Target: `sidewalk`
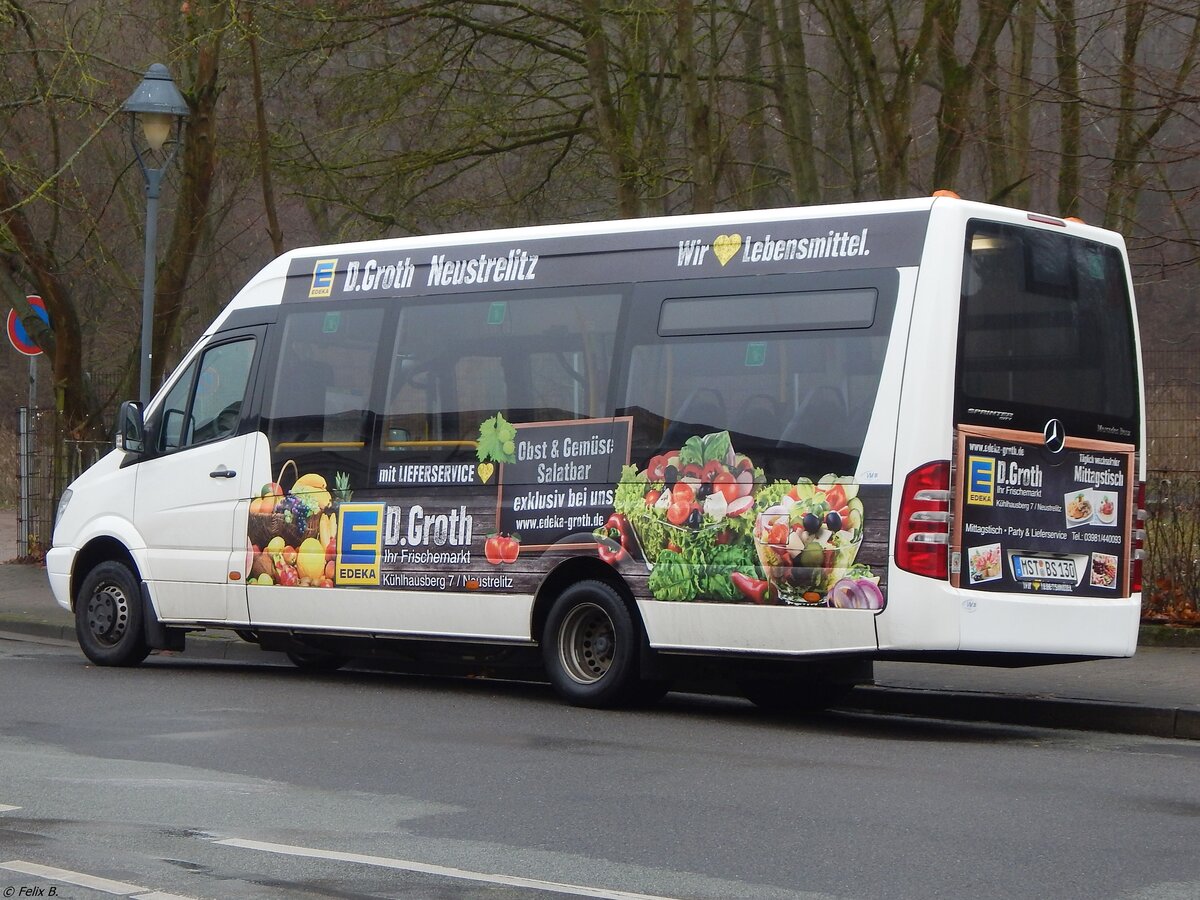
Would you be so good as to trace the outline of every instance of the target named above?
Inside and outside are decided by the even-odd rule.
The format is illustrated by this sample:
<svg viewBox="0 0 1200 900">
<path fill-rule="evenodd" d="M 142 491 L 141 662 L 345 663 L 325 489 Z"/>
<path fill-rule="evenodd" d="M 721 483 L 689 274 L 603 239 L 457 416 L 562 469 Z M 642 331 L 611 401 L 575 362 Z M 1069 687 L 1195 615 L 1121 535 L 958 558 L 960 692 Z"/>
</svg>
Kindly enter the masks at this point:
<svg viewBox="0 0 1200 900">
<path fill-rule="evenodd" d="M 843 708 L 952 719 L 1139 734 L 1200 740 L 1200 646 L 1178 647 L 1140 647 L 1131 659 L 1105 660 L 1018 669 L 999 669 L 923 663 L 876 662 L 874 687 L 858 688 Z M 75 642 L 73 617 L 55 603 L 43 567 L 3 562 L 0 566 L 0 639 L 30 637 Z M 189 635 L 185 657 L 258 662 L 281 659 L 279 654 L 267 653 L 227 632 L 215 631 L 204 636 Z M 15 556 L 15 514 L 0 509 L 0 560 Z"/>
</svg>

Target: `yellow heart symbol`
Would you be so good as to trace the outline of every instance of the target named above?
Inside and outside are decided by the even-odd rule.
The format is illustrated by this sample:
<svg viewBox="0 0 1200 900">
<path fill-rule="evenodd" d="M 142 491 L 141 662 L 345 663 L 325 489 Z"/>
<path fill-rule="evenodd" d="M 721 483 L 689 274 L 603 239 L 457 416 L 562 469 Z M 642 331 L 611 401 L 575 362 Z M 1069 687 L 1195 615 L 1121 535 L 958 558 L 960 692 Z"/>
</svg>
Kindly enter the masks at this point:
<svg viewBox="0 0 1200 900">
<path fill-rule="evenodd" d="M 494 464 L 490 462 L 483 463 L 480 463 L 477 468 L 482 482 L 486 484 L 494 473 Z"/>
<path fill-rule="evenodd" d="M 719 262 L 723 266 L 737 253 L 743 243 L 740 234 L 717 235 L 712 244 L 712 249 Z"/>
</svg>

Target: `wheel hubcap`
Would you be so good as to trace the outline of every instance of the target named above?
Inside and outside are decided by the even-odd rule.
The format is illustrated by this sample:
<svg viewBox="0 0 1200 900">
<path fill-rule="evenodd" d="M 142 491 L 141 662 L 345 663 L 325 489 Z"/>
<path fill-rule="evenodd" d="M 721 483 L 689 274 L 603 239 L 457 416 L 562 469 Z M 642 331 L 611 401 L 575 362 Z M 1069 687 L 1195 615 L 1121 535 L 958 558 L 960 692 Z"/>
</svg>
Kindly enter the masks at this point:
<svg viewBox="0 0 1200 900">
<path fill-rule="evenodd" d="M 595 604 L 586 603 L 573 608 L 565 619 L 559 632 L 559 655 L 564 671 L 575 681 L 581 684 L 593 684 L 602 678 L 611 667 L 616 646 L 613 623 L 605 611 Z"/>
<path fill-rule="evenodd" d="M 87 611 L 87 623 L 92 634 L 101 642 L 108 645 L 115 645 L 120 641 L 129 627 L 130 613 L 129 597 L 117 585 L 107 584 L 99 587 L 88 600 Z"/>
</svg>

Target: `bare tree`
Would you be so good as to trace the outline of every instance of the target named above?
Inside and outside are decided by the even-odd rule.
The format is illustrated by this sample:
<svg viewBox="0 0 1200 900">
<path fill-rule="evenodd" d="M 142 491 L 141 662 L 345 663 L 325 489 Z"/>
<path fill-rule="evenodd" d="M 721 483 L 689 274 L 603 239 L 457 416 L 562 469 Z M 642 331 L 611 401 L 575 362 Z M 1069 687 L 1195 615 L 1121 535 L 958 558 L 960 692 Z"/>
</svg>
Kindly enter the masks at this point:
<svg viewBox="0 0 1200 900">
<path fill-rule="evenodd" d="M 910 190 L 912 160 L 910 152 L 913 139 L 913 115 L 917 94 L 932 65 L 936 23 L 946 12 L 952 0 L 923 0 L 919 4 L 882 2 L 876 5 L 846 0 L 813 0 L 814 6 L 821 14 L 851 81 L 851 89 L 864 118 L 873 158 L 879 196 L 900 197 Z M 911 24 L 904 17 L 910 12 L 915 22 Z"/>
<path fill-rule="evenodd" d="M 968 140 L 974 96 L 980 82 L 986 75 L 988 65 L 995 59 L 995 46 L 1002 32 L 1008 24 L 1017 0 L 980 0 L 977 10 L 976 40 L 966 60 L 960 60 L 956 46 L 962 21 L 961 3 L 955 0 L 934 11 L 937 57 L 939 65 L 941 95 L 937 115 L 937 144 L 930 183 L 934 189 L 956 184 L 963 152 Z"/>
</svg>

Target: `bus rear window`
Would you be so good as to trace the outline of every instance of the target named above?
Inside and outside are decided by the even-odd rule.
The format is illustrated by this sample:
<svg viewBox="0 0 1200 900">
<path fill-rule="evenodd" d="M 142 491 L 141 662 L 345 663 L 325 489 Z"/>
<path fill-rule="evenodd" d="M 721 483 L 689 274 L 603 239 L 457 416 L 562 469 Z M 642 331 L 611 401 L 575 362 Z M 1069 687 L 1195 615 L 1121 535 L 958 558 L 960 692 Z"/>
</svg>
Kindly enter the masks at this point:
<svg viewBox="0 0 1200 900">
<path fill-rule="evenodd" d="M 1123 260 L 1116 247 L 1040 229 L 975 221 L 968 227 L 962 288 L 958 385 L 958 421 L 1040 431 L 1049 417 L 1061 418 L 1076 435 L 1134 434 L 1138 414 L 1135 348 L 1131 306 Z"/>
</svg>

